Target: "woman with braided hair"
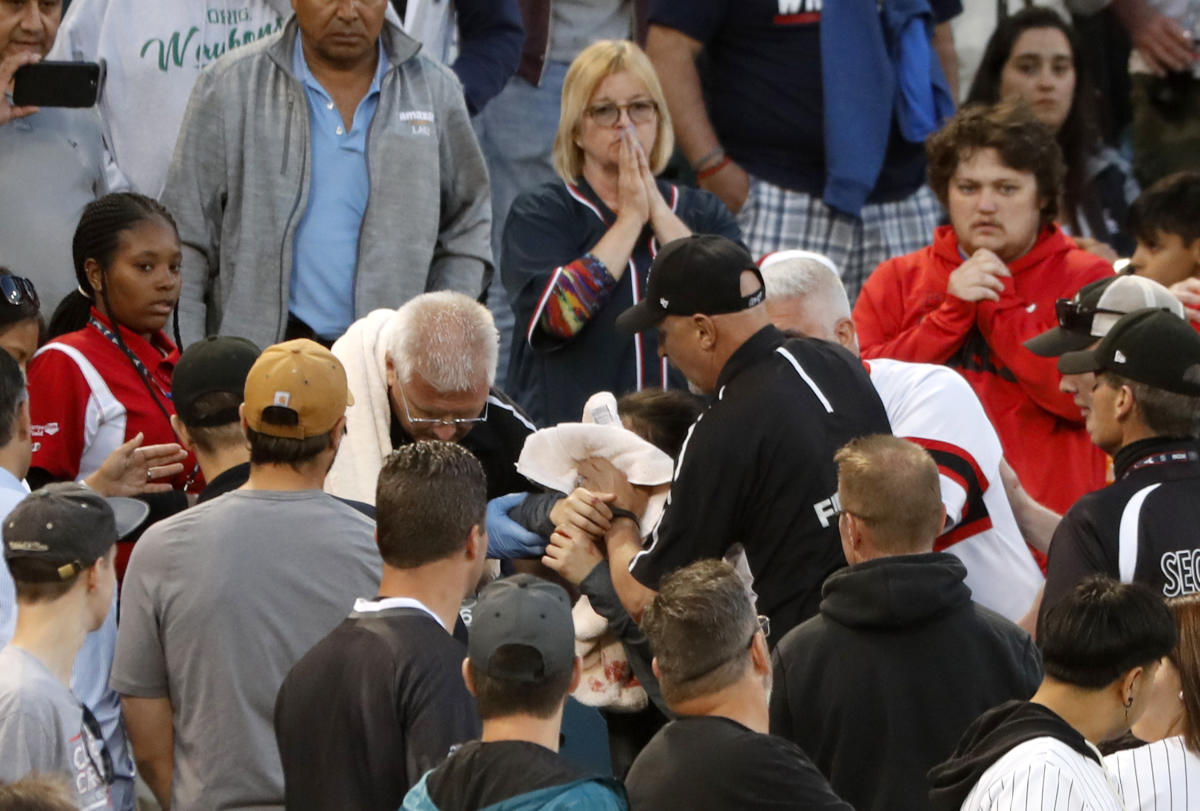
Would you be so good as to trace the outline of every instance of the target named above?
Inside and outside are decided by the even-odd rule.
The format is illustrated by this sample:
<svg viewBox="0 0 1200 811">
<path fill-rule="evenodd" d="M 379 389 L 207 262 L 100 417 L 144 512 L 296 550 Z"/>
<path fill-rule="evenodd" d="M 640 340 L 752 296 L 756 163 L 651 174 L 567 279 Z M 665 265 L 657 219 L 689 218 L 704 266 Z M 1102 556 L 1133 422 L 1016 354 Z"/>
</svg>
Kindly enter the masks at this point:
<svg viewBox="0 0 1200 811">
<path fill-rule="evenodd" d="M 34 489 L 50 481 L 83 479 L 96 470 L 111 452 L 141 432 L 147 444 L 173 442 L 171 380 L 180 349 L 162 330 L 175 310 L 181 287 L 181 255 L 177 229 L 169 212 L 153 199 L 134 193 L 109 194 L 87 205 L 74 234 L 72 252 L 78 289 L 62 301 L 52 317 L 49 330 L 52 340 L 38 351 L 28 367 L 33 448 L 32 464 L 27 480 Z M 195 471 L 195 459 L 188 458 L 166 492 L 146 497 L 160 517 L 187 506 L 183 493 Z M 118 549 L 118 570 L 122 572 L 128 547 Z"/>
</svg>

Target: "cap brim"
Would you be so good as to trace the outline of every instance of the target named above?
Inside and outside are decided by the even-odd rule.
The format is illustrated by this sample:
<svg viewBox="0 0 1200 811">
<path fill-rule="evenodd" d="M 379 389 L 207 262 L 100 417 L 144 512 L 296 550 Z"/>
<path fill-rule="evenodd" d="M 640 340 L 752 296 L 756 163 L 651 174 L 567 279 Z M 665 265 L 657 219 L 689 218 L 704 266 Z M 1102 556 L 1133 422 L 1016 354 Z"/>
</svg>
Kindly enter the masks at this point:
<svg viewBox="0 0 1200 811">
<path fill-rule="evenodd" d="M 615 323 L 618 330 L 631 334 L 640 332 L 654 326 L 668 314 L 663 310 L 654 306 L 650 299 L 643 299 L 642 301 L 627 309 L 618 316 Z"/>
<path fill-rule="evenodd" d="M 1035 354 L 1044 357 L 1055 357 L 1085 349 L 1099 339 L 1095 337 L 1064 329 L 1060 327 L 1055 327 L 1026 341 L 1023 345 Z"/>
<path fill-rule="evenodd" d="M 150 512 L 150 506 L 145 502 L 137 499 L 121 497 L 107 497 L 105 500 L 113 511 L 118 538 L 123 539 L 135 531 L 144 523 Z"/>
<path fill-rule="evenodd" d="M 1079 374 L 1098 371 L 1103 368 L 1098 359 L 1096 350 L 1088 350 L 1070 352 L 1062 355 L 1057 362 L 1057 368 L 1061 374 Z"/>
</svg>

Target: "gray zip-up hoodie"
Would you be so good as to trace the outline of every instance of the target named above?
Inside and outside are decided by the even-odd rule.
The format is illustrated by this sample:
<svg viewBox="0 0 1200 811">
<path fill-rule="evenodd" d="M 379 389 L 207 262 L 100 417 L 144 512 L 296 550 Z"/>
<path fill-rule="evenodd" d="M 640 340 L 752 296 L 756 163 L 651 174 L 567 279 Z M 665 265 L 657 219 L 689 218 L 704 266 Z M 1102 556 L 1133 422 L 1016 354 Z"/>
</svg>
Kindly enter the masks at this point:
<svg viewBox="0 0 1200 811">
<path fill-rule="evenodd" d="M 237 334 L 265 346 L 281 340 L 286 324 L 295 231 L 306 210 L 310 184 L 311 150 L 308 102 L 302 85 L 292 72 L 292 51 L 299 29 L 294 17 L 279 34 L 242 48 L 210 66 L 200 76 L 190 98 L 161 201 L 177 220 L 183 251 L 183 283 L 179 318 L 185 344 L 209 334 Z M 490 246 L 491 215 L 487 173 L 457 78 L 448 68 L 419 53 L 420 45 L 388 21 L 381 36 L 390 67 L 383 79 L 379 104 L 366 138 L 370 193 L 359 237 L 354 289 L 356 318 L 380 307 L 394 308 L 425 291 L 451 289 L 478 297 L 492 269 Z"/>
</svg>

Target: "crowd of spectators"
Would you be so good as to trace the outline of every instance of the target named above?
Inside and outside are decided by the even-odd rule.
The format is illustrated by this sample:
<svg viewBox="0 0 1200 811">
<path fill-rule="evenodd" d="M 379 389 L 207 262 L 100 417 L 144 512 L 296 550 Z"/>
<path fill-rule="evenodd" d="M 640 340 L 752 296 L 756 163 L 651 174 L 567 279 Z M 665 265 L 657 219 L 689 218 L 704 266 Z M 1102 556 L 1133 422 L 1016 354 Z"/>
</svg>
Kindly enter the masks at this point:
<svg viewBox="0 0 1200 811">
<path fill-rule="evenodd" d="M 1200 0 L 1000 1 L 986 12 L 949 0 L 0 0 L 0 809 L 361 809 L 431 811 L 566 809 L 1188 809 L 1200 766 L 1200 408 Z M 52 62 L 97 64 L 94 104 L 65 103 L 79 71 Z M 1088 39 L 1101 29 L 1120 46 L 1109 54 Z"/>
</svg>

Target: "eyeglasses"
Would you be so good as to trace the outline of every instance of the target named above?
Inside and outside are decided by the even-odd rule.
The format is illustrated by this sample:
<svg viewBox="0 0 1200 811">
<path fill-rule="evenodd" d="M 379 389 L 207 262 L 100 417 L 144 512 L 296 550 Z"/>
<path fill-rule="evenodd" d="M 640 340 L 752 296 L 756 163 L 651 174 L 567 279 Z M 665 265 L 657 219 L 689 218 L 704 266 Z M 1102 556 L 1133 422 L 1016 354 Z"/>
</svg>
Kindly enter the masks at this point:
<svg viewBox="0 0 1200 811">
<path fill-rule="evenodd" d="M 769 638 L 770 636 L 771 625 L 769 616 L 763 615 L 757 615 L 756 619 L 758 627 L 755 633 L 759 632 L 760 630 L 765 638 Z M 753 640 L 753 633 L 751 639 L 751 644 Z"/>
<path fill-rule="evenodd" d="M 448 417 L 426 418 L 412 417 L 402 386 L 397 382 L 396 386 L 400 393 L 406 417 L 411 425 L 432 427 L 440 425 L 451 426 L 457 428 L 486 422 L 488 415 L 488 403 L 485 399 L 483 411 L 480 416 L 471 418 L 454 418 Z"/>
<path fill-rule="evenodd" d="M 12 275 L 0 276 L 0 296 L 11 305 L 19 306 L 23 303 L 28 303 L 36 309 L 40 307 L 40 301 L 33 283 L 24 277 Z"/>
<path fill-rule="evenodd" d="M 622 109 L 626 112 L 630 120 L 636 124 L 649 123 L 655 120 L 658 114 L 658 106 L 655 101 L 648 99 L 639 99 L 626 104 L 620 104 L 608 102 L 587 107 L 586 113 L 591 119 L 601 126 L 609 127 L 614 125 L 618 122 Z"/>
<path fill-rule="evenodd" d="M 1065 330 L 1090 334 L 1094 316 L 1100 314 L 1125 315 L 1122 311 L 1100 308 L 1085 308 L 1077 301 L 1070 299 L 1058 299 L 1055 304 L 1055 312 L 1059 326 Z"/>
</svg>

